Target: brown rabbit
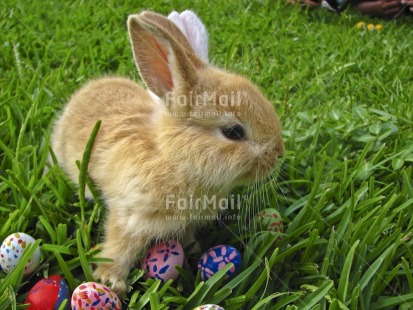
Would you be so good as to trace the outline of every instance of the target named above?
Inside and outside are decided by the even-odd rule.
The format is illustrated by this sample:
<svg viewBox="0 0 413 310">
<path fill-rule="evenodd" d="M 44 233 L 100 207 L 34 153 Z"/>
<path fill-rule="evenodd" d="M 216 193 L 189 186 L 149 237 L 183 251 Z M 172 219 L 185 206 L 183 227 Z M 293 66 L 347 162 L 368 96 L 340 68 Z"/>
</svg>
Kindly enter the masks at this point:
<svg viewBox="0 0 413 310">
<path fill-rule="evenodd" d="M 198 58 L 179 29 L 166 17 L 150 12 L 143 12 L 137 15 L 129 15 L 128 26 L 134 58 L 141 76 L 150 92 L 145 90 L 133 81 L 122 78 L 104 78 L 90 82 L 74 94 L 55 125 L 52 136 L 52 146 L 60 164 L 74 182 L 78 181 L 78 169 L 75 162 L 81 158 L 89 136 L 96 121 L 101 119 L 102 125 L 95 141 L 88 170 L 92 179 L 101 191 L 108 210 L 105 228 L 105 240 L 101 257 L 113 259 L 111 263 L 100 264 L 94 275 L 104 282 L 110 282 L 117 292 L 125 291 L 127 275 L 138 254 L 142 253 L 150 241 L 156 239 L 179 238 L 184 244 L 193 240 L 194 230 L 205 223 L 207 216 L 217 215 L 221 209 L 213 202 L 226 198 L 234 187 L 255 182 L 271 174 L 284 148 L 281 135 L 281 125 L 272 105 L 251 82 L 242 77 L 211 66 Z M 202 205 L 181 202 L 202 201 Z"/>
</svg>

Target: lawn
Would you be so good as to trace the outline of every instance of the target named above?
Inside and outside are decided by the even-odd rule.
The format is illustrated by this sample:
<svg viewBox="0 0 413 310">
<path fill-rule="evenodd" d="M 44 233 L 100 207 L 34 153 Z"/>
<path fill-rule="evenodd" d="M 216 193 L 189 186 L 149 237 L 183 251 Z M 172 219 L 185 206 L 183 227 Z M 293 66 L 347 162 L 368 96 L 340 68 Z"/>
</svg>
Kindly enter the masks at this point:
<svg viewBox="0 0 413 310">
<path fill-rule="evenodd" d="M 191 309 L 205 303 L 219 304 L 227 309 L 413 309 L 413 32 L 411 16 L 396 20 L 372 19 L 350 10 L 341 15 L 321 10 L 308 11 L 277 1 L 205 1 L 129 1 L 17 1 L 5 0 L 0 5 L 0 242 L 13 232 L 25 232 L 39 240 L 42 252 L 41 265 L 27 278 L 22 277 L 22 263 L 8 275 L 0 270 L 0 309 L 25 309 L 24 301 L 30 288 L 43 276 L 54 274 L 63 275 L 72 290 L 83 281 L 91 280 L 91 265 L 98 250 L 92 246 L 101 242 L 104 206 L 101 200 L 84 201 L 57 165 L 51 164 L 46 173 L 51 124 L 71 94 L 88 80 L 107 75 L 119 75 L 129 77 L 141 83 L 133 62 L 126 29 L 126 17 L 147 8 L 164 14 L 191 8 L 202 18 L 210 33 L 210 59 L 213 64 L 244 75 L 254 81 L 273 103 L 283 124 L 286 152 L 272 182 L 241 190 L 245 195 L 240 219 L 216 222 L 199 234 L 202 250 L 221 244 L 229 244 L 239 249 L 243 257 L 241 274 L 224 283 L 222 274 L 202 283 L 191 260 L 186 263 L 177 282 L 164 284 L 144 277 L 138 265 L 129 276 L 130 291 L 123 300 L 126 309 Z M 268 207 L 279 209 L 284 221 L 284 233 L 279 235 L 261 231 L 252 220 L 254 214 Z M 369 31 L 355 26 L 361 21 L 383 25 L 383 31 Z"/>
</svg>

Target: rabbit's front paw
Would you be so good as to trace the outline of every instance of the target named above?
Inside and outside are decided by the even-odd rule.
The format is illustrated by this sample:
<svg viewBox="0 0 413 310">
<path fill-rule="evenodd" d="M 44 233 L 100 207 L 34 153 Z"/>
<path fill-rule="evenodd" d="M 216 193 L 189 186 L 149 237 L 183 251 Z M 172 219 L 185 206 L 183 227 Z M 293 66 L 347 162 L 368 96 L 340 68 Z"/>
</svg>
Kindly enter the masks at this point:
<svg viewBox="0 0 413 310">
<path fill-rule="evenodd" d="M 103 283 L 109 285 L 117 294 L 122 295 L 126 292 L 126 281 L 120 277 L 115 273 L 113 271 L 110 265 L 108 264 L 101 264 L 96 270 L 93 275 L 95 279 L 96 279 L 100 280 L 102 284 Z"/>
</svg>

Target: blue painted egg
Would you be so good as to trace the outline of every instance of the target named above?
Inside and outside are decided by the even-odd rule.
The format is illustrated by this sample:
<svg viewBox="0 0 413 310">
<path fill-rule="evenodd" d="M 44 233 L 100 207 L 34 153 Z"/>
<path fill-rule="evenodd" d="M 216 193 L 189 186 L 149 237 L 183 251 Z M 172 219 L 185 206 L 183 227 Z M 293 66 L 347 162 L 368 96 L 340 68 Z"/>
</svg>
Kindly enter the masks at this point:
<svg viewBox="0 0 413 310">
<path fill-rule="evenodd" d="M 227 273 L 226 279 L 230 277 L 239 271 L 241 263 L 241 256 L 237 249 L 231 246 L 227 245 L 221 245 L 212 248 L 205 252 L 202 256 L 198 263 L 198 268 L 201 272 L 201 278 L 204 282 L 208 279 L 219 270 L 226 266 L 229 263 L 233 263 L 234 265 Z"/>
<path fill-rule="evenodd" d="M 175 279 L 179 276 L 179 272 L 175 269 L 175 265 L 182 267 L 184 259 L 184 252 L 182 247 L 179 242 L 172 240 L 168 240 L 170 241 L 162 242 L 151 248 L 143 258 L 142 267 L 148 277 L 155 279 L 160 279 L 163 283 L 171 279 Z"/>
<path fill-rule="evenodd" d="M 195 308 L 192 310 L 225 310 L 225 309 L 218 305 L 210 304 L 206 304 L 208 305 L 203 305 Z"/>
<path fill-rule="evenodd" d="M 48 277 L 50 278 L 45 278 L 37 282 L 32 288 L 29 292 L 25 302 L 26 303 L 30 304 L 28 310 L 51 310 L 58 309 L 63 301 L 66 299 L 69 299 L 69 290 L 67 285 L 65 281 L 60 276 L 56 275 L 52 275 Z"/>
</svg>

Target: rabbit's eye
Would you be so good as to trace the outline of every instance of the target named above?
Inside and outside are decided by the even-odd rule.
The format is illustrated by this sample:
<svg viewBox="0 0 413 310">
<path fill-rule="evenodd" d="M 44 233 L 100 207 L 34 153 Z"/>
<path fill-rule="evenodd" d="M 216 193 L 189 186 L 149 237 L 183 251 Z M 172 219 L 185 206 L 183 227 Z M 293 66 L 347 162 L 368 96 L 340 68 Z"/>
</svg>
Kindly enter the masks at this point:
<svg viewBox="0 0 413 310">
<path fill-rule="evenodd" d="M 231 125 L 226 125 L 221 128 L 221 131 L 224 136 L 231 140 L 244 140 L 245 138 L 245 134 L 244 130 L 242 126 L 238 124 L 229 124 Z"/>
</svg>

